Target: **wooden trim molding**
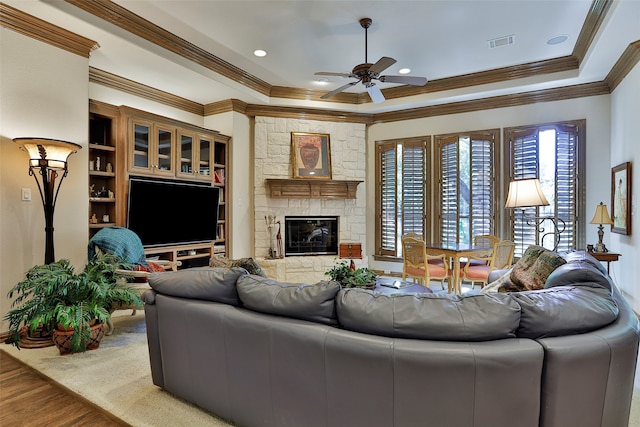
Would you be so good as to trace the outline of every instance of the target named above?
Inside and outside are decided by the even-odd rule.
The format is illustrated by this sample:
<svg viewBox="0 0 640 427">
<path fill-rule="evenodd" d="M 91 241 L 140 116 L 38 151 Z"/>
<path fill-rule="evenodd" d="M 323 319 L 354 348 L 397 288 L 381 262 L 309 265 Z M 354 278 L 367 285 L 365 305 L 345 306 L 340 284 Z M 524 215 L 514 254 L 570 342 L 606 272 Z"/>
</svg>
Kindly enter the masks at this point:
<svg viewBox="0 0 640 427">
<path fill-rule="evenodd" d="M 86 38 L 21 11 L 3 3 L 0 3 L 0 25 L 27 36 L 84 57 L 89 58 L 91 52 L 100 47 L 97 42 Z"/>
<path fill-rule="evenodd" d="M 290 107 L 271 106 L 252 104 L 248 104 L 246 110 L 246 115 L 251 117 L 260 116 L 266 116 L 284 118 L 303 119 L 340 122 L 371 124 L 372 114 L 354 113 L 339 111 L 308 108 Z"/>
<path fill-rule="evenodd" d="M 93 67 L 89 67 L 89 81 L 146 99 L 153 101 L 202 116 L 204 115 L 204 106 L 196 102 L 172 94 L 122 77 Z"/>
<path fill-rule="evenodd" d="M 364 181 L 336 180 L 320 180 L 298 179 L 265 179 L 268 189 L 267 195 L 273 198 L 310 198 L 333 199 L 356 199 L 357 185 Z"/>
<path fill-rule="evenodd" d="M 176 54 L 270 97 L 279 98 L 358 104 L 369 103 L 370 99 L 366 93 L 341 93 L 327 101 L 320 98 L 325 92 L 314 90 L 273 86 L 135 14 L 109 0 L 66 0 L 67 2 Z M 405 85 L 383 90 L 384 98 L 391 99 L 468 87 L 484 84 L 516 79 L 541 74 L 577 69 L 614 0 L 593 0 L 590 10 L 585 20 L 572 55 L 563 57 L 506 67 L 431 81 L 424 87 L 417 87 Z"/>
<path fill-rule="evenodd" d="M 222 59 L 158 26 L 109 0 L 65 0 L 69 3 L 110 23 L 117 26 L 150 42 L 224 76 L 242 84 L 264 95 L 269 95 L 271 85 Z"/>
<path fill-rule="evenodd" d="M 626 76 L 635 66 L 640 60 L 640 39 L 630 44 L 623 53 L 606 77 L 605 80 L 609 86 L 611 92 L 613 92 Z"/>
<path fill-rule="evenodd" d="M 213 103 L 207 104 L 204 107 L 204 116 L 219 114 L 232 111 L 244 114 L 246 114 L 246 110 L 248 105 L 246 102 L 236 99 L 229 99 Z"/>
</svg>

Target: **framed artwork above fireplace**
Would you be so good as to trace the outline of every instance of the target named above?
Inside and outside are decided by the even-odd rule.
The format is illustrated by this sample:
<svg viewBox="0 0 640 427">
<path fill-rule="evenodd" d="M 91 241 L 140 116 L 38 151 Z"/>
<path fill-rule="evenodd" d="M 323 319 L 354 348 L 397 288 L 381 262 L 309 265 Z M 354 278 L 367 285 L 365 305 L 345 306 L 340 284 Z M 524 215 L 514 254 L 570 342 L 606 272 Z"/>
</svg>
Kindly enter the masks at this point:
<svg viewBox="0 0 640 427">
<path fill-rule="evenodd" d="M 293 178 L 312 179 L 331 179 L 331 165 L 330 138 L 329 134 L 291 132 L 292 144 L 291 143 L 292 162 Z"/>
</svg>

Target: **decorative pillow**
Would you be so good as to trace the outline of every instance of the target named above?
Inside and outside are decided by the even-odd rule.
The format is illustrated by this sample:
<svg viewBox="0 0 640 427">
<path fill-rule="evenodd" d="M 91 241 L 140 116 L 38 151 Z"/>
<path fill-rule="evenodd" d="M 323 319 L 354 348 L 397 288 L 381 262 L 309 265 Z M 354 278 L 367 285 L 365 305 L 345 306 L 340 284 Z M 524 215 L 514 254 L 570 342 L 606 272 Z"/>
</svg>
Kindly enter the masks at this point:
<svg viewBox="0 0 640 427">
<path fill-rule="evenodd" d="M 246 275 L 238 279 L 237 288 L 239 297 L 245 307 L 255 311 L 300 319 L 324 324 L 333 325 L 338 324 L 335 312 L 335 299 L 341 285 L 334 281 L 322 281 L 315 284 L 285 283 L 255 275 Z"/>
<path fill-rule="evenodd" d="M 565 259 L 556 253 L 537 246 L 531 246 L 526 250 L 524 255 L 514 266 L 510 275 L 511 282 L 513 282 L 515 289 L 505 289 L 508 291 L 535 290 L 543 288 L 547 278 L 557 267 L 566 263 Z"/>
<path fill-rule="evenodd" d="M 497 279 L 489 283 L 483 287 L 480 291 L 480 293 L 488 293 L 505 292 L 509 292 L 508 288 L 513 287 L 510 278 L 510 271 L 508 271 Z"/>
<path fill-rule="evenodd" d="M 336 308 L 340 325 L 347 330 L 382 336 L 403 338 L 458 341 L 480 341 L 510 338 L 514 337 L 520 321 L 520 309 L 517 303 L 505 294 L 486 294 L 464 295 L 412 293 L 385 295 L 374 291 L 353 288 L 341 290 L 336 301 Z"/>
<path fill-rule="evenodd" d="M 234 260 L 223 257 L 212 257 L 210 261 L 210 267 L 229 268 L 236 267 L 240 267 L 245 269 L 250 274 L 256 275 L 264 277 L 268 277 L 264 272 L 258 263 L 251 257 Z"/>
<path fill-rule="evenodd" d="M 238 306 L 239 302 L 236 287 L 236 282 L 240 276 L 248 275 L 246 271 L 240 268 L 193 268 L 176 271 L 170 271 L 159 273 L 154 273 L 149 276 L 149 284 L 157 293 L 179 297 L 213 301 Z"/>
</svg>

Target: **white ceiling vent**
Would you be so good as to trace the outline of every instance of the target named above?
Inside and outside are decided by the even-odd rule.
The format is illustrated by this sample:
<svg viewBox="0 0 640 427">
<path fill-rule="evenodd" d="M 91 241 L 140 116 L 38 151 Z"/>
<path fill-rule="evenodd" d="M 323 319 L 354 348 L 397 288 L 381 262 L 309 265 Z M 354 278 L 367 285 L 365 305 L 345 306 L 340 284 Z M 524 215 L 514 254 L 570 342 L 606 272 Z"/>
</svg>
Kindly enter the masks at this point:
<svg viewBox="0 0 640 427">
<path fill-rule="evenodd" d="M 508 45 L 511 45 L 515 43 L 515 35 L 508 35 L 510 36 L 505 36 L 497 38 L 490 40 L 488 40 L 488 47 L 491 49 Z"/>
</svg>

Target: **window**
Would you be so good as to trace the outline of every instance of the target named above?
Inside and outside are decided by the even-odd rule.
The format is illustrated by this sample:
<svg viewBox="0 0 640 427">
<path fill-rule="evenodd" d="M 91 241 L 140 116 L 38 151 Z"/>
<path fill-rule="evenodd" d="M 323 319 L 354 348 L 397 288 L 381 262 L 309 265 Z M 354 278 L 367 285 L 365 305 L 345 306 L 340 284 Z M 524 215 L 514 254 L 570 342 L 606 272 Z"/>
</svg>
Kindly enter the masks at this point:
<svg viewBox="0 0 640 427">
<path fill-rule="evenodd" d="M 426 182 L 428 174 L 427 159 L 427 147 L 430 142 L 430 138 L 426 137 L 407 140 L 378 142 L 376 146 L 376 162 L 377 166 L 376 177 L 377 182 L 376 189 L 377 210 L 376 227 L 376 255 L 395 257 L 401 257 L 401 235 L 408 233 L 418 233 L 424 235 L 426 230 L 428 191 Z"/>
<path fill-rule="evenodd" d="M 447 243 L 472 243 L 474 236 L 488 234 L 496 234 L 496 207 L 497 193 L 495 184 L 497 160 L 495 146 L 499 130 L 491 130 L 471 133 L 444 135 L 435 137 L 437 149 L 437 162 L 439 166 L 439 187 L 436 196 L 439 208 L 439 219 L 437 229 L 438 240 Z"/>
<path fill-rule="evenodd" d="M 505 136 L 508 164 L 508 180 L 538 178 L 544 193 L 549 202 L 549 206 L 511 209 L 507 229 L 516 244 L 515 256 L 520 256 L 529 245 L 541 245 L 550 249 L 554 247 L 555 235 L 547 233 L 553 230 L 553 224 L 548 220 L 542 222 L 540 228 L 530 221 L 532 217 L 549 217 L 562 220 L 566 228 L 561 232 L 557 250 L 562 251 L 585 246 L 584 232 L 578 233 L 579 228 L 583 230 L 587 227 L 584 218 L 584 184 L 580 181 L 585 163 L 585 140 L 584 136 L 585 120 L 581 121 L 568 122 L 519 128 L 505 128 Z M 505 192 L 508 187 L 508 182 L 504 182 Z"/>
</svg>

